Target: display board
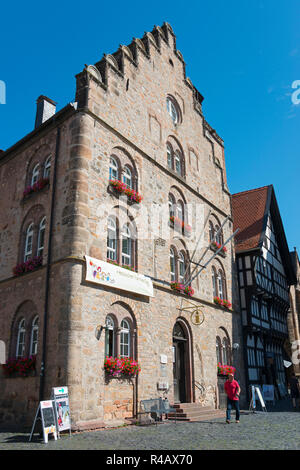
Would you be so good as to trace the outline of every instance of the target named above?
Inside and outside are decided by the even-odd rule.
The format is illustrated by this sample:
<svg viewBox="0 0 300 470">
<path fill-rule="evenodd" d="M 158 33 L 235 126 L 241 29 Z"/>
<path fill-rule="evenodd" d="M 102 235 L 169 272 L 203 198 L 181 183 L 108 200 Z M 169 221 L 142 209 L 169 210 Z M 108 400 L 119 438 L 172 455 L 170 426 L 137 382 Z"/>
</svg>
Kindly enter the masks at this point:
<svg viewBox="0 0 300 470">
<path fill-rule="evenodd" d="M 263 397 L 265 401 L 270 401 L 274 402 L 275 401 L 274 390 L 274 385 L 271 385 L 263 384 L 262 388 L 263 396 Z"/>
<path fill-rule="evenodd" d="M 67 430 L 71 433 L 71 426 L 70 413 L 69 402 L 68 387 L 62 386 L 64 387 L 56 387 L 52 388 L 52 393 L 51 397 L 54 403 L 55 416 L 56 420 L 56 424 L 58 432 L 58 437 L 60 432 Z"/>
<path fill-rule="evenodd" d="M 256 409 L 256 395 L 257 395 L 261 405 L 263 411 L 267 411 L 264 400 L 263 399 L 262 393 L 259 387 L 260 386 L 253 386 L 255 385 L 251 386 L 251 400 L 249 410 L 252 410 L 254 413 Z"/>
<path fill-rule="evenodd" d="M 29 439 L 31 442 L 32 437 L 37 421 L 41 419 L 44 441 L 46 443 L 48 443 L 48 438 L 49 434 L 53 434 L 56 441 L 57 439 L 57 435 L 56 420 L 54 412 L 53 401 L 49 400 L 47 401 L 40 401 L 35 417 L 33 425 Z"/>
</svg>

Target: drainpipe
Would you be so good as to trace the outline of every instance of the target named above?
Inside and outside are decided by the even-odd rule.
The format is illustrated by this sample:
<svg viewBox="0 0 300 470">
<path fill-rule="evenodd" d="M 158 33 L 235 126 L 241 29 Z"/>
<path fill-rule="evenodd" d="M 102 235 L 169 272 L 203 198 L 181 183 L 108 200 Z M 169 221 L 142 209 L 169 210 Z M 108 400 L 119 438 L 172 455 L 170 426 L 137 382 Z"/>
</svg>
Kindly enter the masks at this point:
<svg viewBox="0 0 300 470">
<path fill-rule="evenodd" d="M 52 243 L 52 235 L 54 219 L 54 209 L 56 186 L 56 179 L 57 157 L 59 152 L 60 144 L 60 127 L 57 127 L 56 145 L 53 168 L 53 177 L 52 179 L 53 183 L 50 216 L 49 229 L 48 250 L 46 274 L 45 298 L 43 332 L 42 351 L 41 370 L 40 377 L 39 401 L 44 400 L 45 376 L 46 352 L 47 329 L 48 323 L 49 296 L 50 274 L 51 259 Z"/>
</svg>

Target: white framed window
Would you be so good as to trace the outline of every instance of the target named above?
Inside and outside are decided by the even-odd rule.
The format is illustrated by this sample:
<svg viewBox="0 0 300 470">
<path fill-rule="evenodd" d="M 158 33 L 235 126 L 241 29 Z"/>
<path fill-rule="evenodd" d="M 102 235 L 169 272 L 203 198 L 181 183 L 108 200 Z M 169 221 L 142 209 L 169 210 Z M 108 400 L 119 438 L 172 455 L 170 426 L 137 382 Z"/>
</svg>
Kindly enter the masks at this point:
<svg viewBox="0 0 300 470">
<path fill-rule="evenodd" d="M 171 282 L 175 282 L 176 278 L 176 269 L 175 254 L 173 249 L 171 247 L 170 252 L 170 268 Z"/>
<path fill-rule="evenodd" d="M 217 278 L 218 282 L 218 290 L 220 299 L 224 299 L 223 278 L 222 272 L 220 271 L 219 270 Z"/>
<path fill-rule="evenodd" d="M 106 319 L 105 341 L 105 356 L 111 357 L 114 356 L 115 352 L 115 326 L 114 319 L 109 314 Z"/>
<path fill-rule="evenodd" d="M 173 216 L 175 216 L 175 209 L 174 211 L 175 205 L 175 199 L 173 195 L 171 194 L 169 194 L 168 204 L 169 206 L 169 213 L 170 217 Z"/>
<path fill-rule="evenodd" d="M 183 283 L 185 279 L 185 275 L 186 267 L 185 258 L 182 252 L 180 252 L 178 257 L 179 267 L 179 282 Z"/>
<path fill-rule="evenodd" d="M 51 156 L 49 156 L 46 161 L 44 167 L 44 173 L 43 177 L 48 179 L 50 178 L 51 164 Z"/>
<path fill-rule="evenodd" d="M 123 357 L 130 357 L 130 328 L 129 324 L 127 320 L 122 320 L 121 324 L 120 343 L 120 356 Z"/>
<path fill-rule="evenodd" d="M 172 154 L 173 154 L 171 146 L 168 143 L 167 148 L 167 162 L 169 169 L 173 169 L 173 158 Z"/>
<path fill-rule="evenodd" d="M 132 189 L 133 187 L 133 182 L 132 173 L 130 169 L 126 166 L 124 169 L 122 176 L 122 182 L 126 184 L 128 187 Z"/>
<path fill-rule="evenodd" d="M 215 269 L 213 266 L 212 271 L 212 278 L 213 292 L 213 296 L 216 297 L 217 297 L 217 278 Z"/>
<path fill-rule="evenodd" d="M 41 221 L 39 227 L 38 237 L 38 241 L 37 256 L 41 256 L 43 255 L 44 247 L 45 231 L 46 221 L 46 217 L 44 217 Z"/>
<path fill-rule="evenodd" d="M 181 219 L 179 220 L 184 221 L 184 212 L 183 203 L 180 201 L 178 201 L 177 206 L 177 215 L 178 219 Z"/>
<path fill-rule="evenodd" d="M 132 252 L 132 238 L 130 229 L 128 225 L 124 225 L 122 231 L 121 235 L 122 239 L 122 264 L 127 266 L 131 266 L 133 265 Z"/>
<path fill-rule="evenodd" d="M 19 358 L 24 357 L 25 351 L 25 336 L 26 332 L 25 325 L 25 319 L 21 319 L 18 326 L 17 344 L 16 347 L 16 358 Z"/>
<path fill-rule="evenodd" d="M 117 261 L 117 226 L 116 221 L 113 217 L 109 217 L 108 219 L 108 223 L 107 244 L 107 258 L 113 261 Z"/>
<path fill-rule="evenodd" d="M 119 167 L 116 159 L 112 157 L 110 157 L 109 175 L 109 180 L 118 180 L 119 176 Z"/>
<path fill-rule="evenodd" d="M 39 179 L 40 168 L 39 164 L 40 163 L 36 164 L 32 171 L 31 186 L 35 184 Z"/>
<path fill-rule="evenodd" d="M 37 315 L 33 320 L 32 325 L 31 331 L 30 348 L 30 355 L 36 355 L 37 353 L 38 340 L 39 324 L 39 319 Z"/>
<path fill-rule="evenodd" d="M 181 153 L 177 150 L 175 153 L 175 171 L 180 175 L 182 175 L 182 160 Z"/>
<path fill-rule="evenodd" d="M 167 110 L 172 120 L 175 125 L 178 124 L 179 120 L 179 115 L 178 108 L 175 104 L 174 100 L 169 97 L 168 96 L 166 101 L 167 105 Z"/>
<path fill-rule="evenodd" d="M 209 241 L 212 242 L 214 237 L 214 227 L 212 222 L 210 220 L 209 225 Z"/>
<path fill-rule="evenodd" d="M 220 228 L 219 225 L 217 225 L 215 226 L 216 240 L 215 240 L 218 244 L 222 245 L 222 235 L 221 230 L 218 234 L 217 232 Z"/>
<path fill-rule="evenodd" d="M 34 223 L 30 224 L 28 228 L 27 227 L 25 242 L 24 259 L 24 263 L 32 257 L 33 238 L 33 224 Z"/>
</svg>

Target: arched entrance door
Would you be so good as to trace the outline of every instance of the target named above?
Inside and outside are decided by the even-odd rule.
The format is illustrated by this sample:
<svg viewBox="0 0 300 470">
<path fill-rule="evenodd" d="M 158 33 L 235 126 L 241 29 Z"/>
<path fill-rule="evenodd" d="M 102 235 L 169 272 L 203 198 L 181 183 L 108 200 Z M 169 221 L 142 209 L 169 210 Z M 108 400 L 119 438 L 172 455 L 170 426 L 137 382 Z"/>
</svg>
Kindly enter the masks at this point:
<svg viewBox="0 0 300 470">
<path fill-rule="evenodd" d="M 173 329 L 173 362 L 174 396 L 174 403 L 185 403 L 191 401 L 190 393 L 189 379 L 190 375 L 189 352 L 189 345 L 188 336 L 186 331 L 182 323 L 177 321 Z"/>
</svg>

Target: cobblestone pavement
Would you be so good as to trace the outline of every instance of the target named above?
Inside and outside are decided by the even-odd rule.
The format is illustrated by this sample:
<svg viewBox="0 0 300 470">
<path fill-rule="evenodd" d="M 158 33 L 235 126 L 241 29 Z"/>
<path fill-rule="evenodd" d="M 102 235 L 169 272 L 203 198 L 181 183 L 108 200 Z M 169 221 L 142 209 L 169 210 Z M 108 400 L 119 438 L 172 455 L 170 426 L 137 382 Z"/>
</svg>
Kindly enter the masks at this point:
<svg viewBox="0 0 300 470">
<path fill-rule="evenodd" d="M 254 413 L 242 412 L 239 425 L 233 420 L 229 425 L 219 418 L 204 422 L 182 423 L 166 422 L 162 424 L 146 426 L 130 426 L 80 433 L 74 433 L 70 438 L 68 434 L 62 435 L 60 439 L 56 441 L 50 439 L 48 444 L 44 444 L 38 434 L 34 434 L 32 442 L 28 442 L 29 433 L 22 433 L 0 432 L 0 450 L 276 450 L 300 450 L 300 411 L 296 412 L 291 409 L 287 411 L 275 411 L 266 413 L 260 412 Z"/>
</svg>

